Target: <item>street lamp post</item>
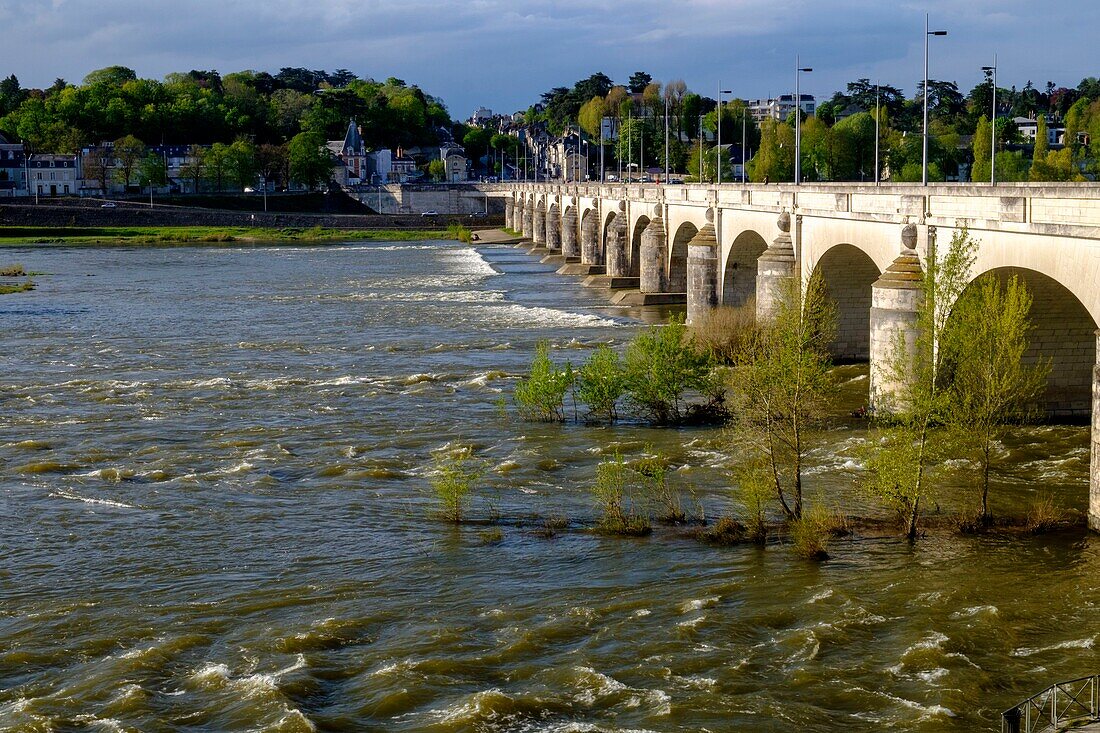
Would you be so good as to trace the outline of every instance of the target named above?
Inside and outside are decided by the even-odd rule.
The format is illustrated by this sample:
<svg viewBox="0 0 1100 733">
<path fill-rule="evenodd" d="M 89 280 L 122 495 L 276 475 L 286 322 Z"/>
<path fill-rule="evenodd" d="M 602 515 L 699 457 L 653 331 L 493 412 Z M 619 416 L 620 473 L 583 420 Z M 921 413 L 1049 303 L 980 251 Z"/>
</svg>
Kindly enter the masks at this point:
<svg viewBox="0 0 1100 733">
<path fill-rule="evenodd" d="M 747 115 L 748 111 L 746 106 L 742 111 L 742 170 L 741 181 L 743 185 L 746 183 L 746 158 L 747 136 Z"/>
<path fill-rule="evenodd" d="M 794 101 L 795 105 L 795 115 L 796 121 L 795 140 L 794 182 L 797 186 L 801 181 L 800 150 L 800 130 L 801 108 L 800 83 L 800 77 L 801 73 L 808 73 L 814 70 L 810 67 L 801 67 L 799 58 L 796 54 L 796 74 L 795 97 Z"/>
<path fill-rule="evenodd" d="M 732 93 L 732 90 L 725 90 L 721 89 L 721 84 L 719 81 L 718 92 L 718 96 L 716 112 L 716 147 L 717 183 L 721 184 L 723 156 L 721 146 L 722 110 L 722 95 Z"/>
<path fill-rule="evenodd" d="M 669 94 L 667 84 L 665 84 L 664 93 L 664 146 L 665 150 L 664 161 L 664 176 L 663 183 L 667 185 L 669 176 Z"/>
<path fill-rule="evenodd" d="M 981 67 L 983 71 L 992 72 L 992 99 L 991 128 L 991 169 L 990 178 L 991 186 L 996 184 L 995 164 L 997 132 L 996 129 L 996 122 L 997 108 L 996 104 L 997 84 L 997 57 L 995 53 L 992 66 Z"/>
<path fill-rule="evenodd" d="M 875 120 L 875 139 L 874 162 L 874 169 L 875 185 L 879 186 L 879 157 L 880 135 L 880 119 L 881 115 L 880 106 L 880 89 L 878 84 L 876 84 L 876 97 Z"/>
<path fill-rule="evenodd" d="M 924 48 L 924 73 L 923 106 L 922 149 L 922 185 L 928 185 L 928 152 L 929 148 L 928 125 L 928 90 L 929 48 L 928 37 L 933 36 L 947 36 L 947 30 L 929 31 L 929 16 L 926 12 L 925 23 Z"/>
</svg>

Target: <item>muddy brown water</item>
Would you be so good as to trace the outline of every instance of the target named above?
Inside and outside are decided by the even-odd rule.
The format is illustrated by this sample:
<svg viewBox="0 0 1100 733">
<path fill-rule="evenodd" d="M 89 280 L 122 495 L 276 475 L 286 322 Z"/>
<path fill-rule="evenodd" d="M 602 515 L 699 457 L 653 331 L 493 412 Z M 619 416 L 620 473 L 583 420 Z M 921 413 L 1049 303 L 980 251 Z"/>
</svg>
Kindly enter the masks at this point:
<svg viewBox="0 0 1100 733">
<path fill-rule="evenodd" d="M 998 711 L 1052 681 L 1096 672 L 1100 543 L 1082 530 L 1035 538 L 937 535 L 912 547 L 892 536 L 838 541 L 822 565 L 796 560 L 783 546 L 714 548 L 664 529 L 645 539 L 616 539 L 570 530 L 547 540 L 518 523 L 529 514 L 563 514 L 579 525 L 595 516 L 587 488 L 597 463 L 617 451 L 629 457 L 651 444 L 674 460 L 674 480 L 711 518 L 735 509 L 722 433 L 714 429 L 657 430 L 630 421 L 614 426 L 526 424 L 498 408 L 542 339 L 552 342 L 555 358 L 580 362 L 597 343 L 622 344 L 660 312 L 622 310 L 511 247 L 424 242 L 313 247 L 5 249 L 2 257 L 43 273 L 38 290 L 0 300 L 0 729 L 38 731 L 605 731 L 850 730 L 961 731 L 998 728 Z M 1047 492 L 1068 508 L 1085 508 L 1089 456 L 1087 427 L 1045 426 L 1018 431 L 1002 447 L 994 510 L 1015 511 Z M 431 520 L 427 478 L 434 450 L 469 443 L 494 466 L 484 491 L 505 518 L 502 543 L 483 547 L 477 525 L 454 528 Z M 857 490 L 864 426 L 840 420 L 816 450 L 808 481 L 809 500 L 870 514 L 881 511 Z M 956 460 L 938 487 L 937 503 L 947 509 L 960 503 L 971 467 Z M 843 367 L 844 409 L 859 405 L 866 390 L 866 368 Z"/>
</svg>

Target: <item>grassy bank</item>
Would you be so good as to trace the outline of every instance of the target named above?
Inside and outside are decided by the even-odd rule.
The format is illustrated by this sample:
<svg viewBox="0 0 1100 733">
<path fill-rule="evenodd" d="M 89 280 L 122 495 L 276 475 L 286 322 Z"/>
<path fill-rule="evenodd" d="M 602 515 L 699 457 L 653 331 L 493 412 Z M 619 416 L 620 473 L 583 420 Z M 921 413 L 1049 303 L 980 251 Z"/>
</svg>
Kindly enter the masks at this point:
<svg viewBox="0 0 1100 733">
<path fill-rule="evenodd" d="M 133 244 L 170 245 L 197 243 L 242 242 L 289 243 L 363 241 L 408 241 L 430 239 L 459 239 L 459 233 L 453 230 L 439 229 L 417 230 L 350 230 L 316 227 L 310 228 L 188 227 L 40 227 L 0 226 L 0 246 L 38 244 L 87 245 L 114 244 Z"/>
</svg>

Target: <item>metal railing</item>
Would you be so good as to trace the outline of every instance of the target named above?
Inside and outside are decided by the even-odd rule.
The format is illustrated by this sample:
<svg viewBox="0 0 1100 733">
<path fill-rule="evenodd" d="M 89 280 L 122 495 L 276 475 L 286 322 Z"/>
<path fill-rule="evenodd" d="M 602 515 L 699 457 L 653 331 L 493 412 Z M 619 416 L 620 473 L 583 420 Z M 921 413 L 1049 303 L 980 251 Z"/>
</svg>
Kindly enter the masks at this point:
<svg viewBox="0 0 1100 733">
<path fill-rule="evenodd" d="M 1010 708 L 1002 713 L 1002 733 L 1043 733 L 1064 730 L 1071 725 L 1100 720 L 1100 675 L 1093 675 L 1055 684 Z"/>
</svg>

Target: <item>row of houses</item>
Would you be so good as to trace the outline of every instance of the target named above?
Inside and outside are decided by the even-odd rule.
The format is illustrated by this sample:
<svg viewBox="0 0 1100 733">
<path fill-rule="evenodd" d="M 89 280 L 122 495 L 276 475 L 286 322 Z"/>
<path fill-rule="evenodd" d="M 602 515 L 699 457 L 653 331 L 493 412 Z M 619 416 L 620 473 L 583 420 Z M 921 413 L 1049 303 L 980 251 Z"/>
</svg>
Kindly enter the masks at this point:
<svg viewBox="0 0 1100 733">
<path fill-rule="evenodd" d="M 12 141 L 0 134 L 0 197 L 111 196 L 126 193 L 129 188 L 117 174 L 123 164 L 114 154 L 112 142 L 87 147 L 76 154 L 29 154 L 22 143 Z M 368 151 L 362 139 L 361 129 L 352 121 L 343 140 L 328 141 L 326 147 L 333 164 L 332 181 L 345 189 L 354 190 L 384 183 L 403 183 L 418 180 L 421 176 L 415 157 L 443 160 L 446 182 L 461 182 L 469 179 L 468 162 L 463 149 L 448 140 L 438 149 L 407 151 L 399 147 L 396 151 L 385 149 Z M 164 159 L 168 184 L 154 189 L 159 194 L 194 193 L 203 185 L 189 168 L 196 163 L 191 145 L 154 145 L 146 150 Z M 288 184 L 289 191 L 298 188 L 292 183 Z M 272 182 L 263 182 L 271 190 Z M 103 166 L 107 171 L 93 170 Z"/>
</svg>

